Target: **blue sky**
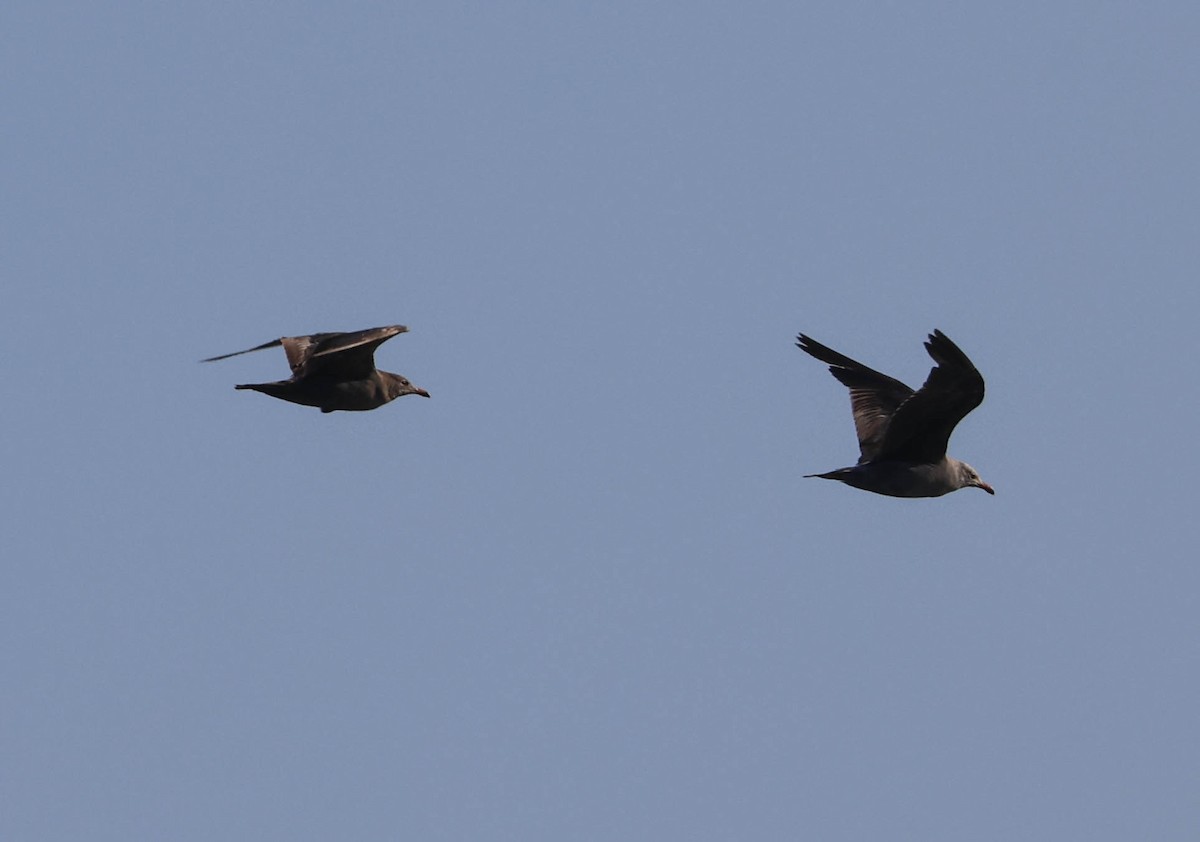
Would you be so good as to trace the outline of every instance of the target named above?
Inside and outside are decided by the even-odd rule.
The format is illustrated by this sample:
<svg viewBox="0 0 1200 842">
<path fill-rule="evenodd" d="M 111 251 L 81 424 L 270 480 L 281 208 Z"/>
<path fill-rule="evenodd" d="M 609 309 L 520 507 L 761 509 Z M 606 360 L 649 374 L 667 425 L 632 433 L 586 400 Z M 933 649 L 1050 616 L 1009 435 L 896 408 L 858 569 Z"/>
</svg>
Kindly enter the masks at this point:
<svg viewBox="0 0 1200 842">
<path fill-rule="evenodd" d="M 6 418 L 0 606 L 0 834 L 4 839 L 841 840 L 1184 839 L 1200 824 L 1200 574 L 1195 560 L 1195 422 L 1198 9 L 1189 3 L 627 3 L 88 4 L 17 2 L 0 14 L 6 124 L 2 191 Z M 845 390 L 791 343 L 798 330 L 916 386 L 931 366 L 920 342 L 936 326 L 962 346 L 987 378 L 988 396 L 950 443 L 996 490 L 911 502 L 800 477 L 852 463 L 856 451 Z M 377 360 L 432 392 L 367 413 L 325 414 L 231 388 L 287 374 L 279 350 L 201 366 L 196 361 L 284 335 L 407 323 Z"/>
</svg>

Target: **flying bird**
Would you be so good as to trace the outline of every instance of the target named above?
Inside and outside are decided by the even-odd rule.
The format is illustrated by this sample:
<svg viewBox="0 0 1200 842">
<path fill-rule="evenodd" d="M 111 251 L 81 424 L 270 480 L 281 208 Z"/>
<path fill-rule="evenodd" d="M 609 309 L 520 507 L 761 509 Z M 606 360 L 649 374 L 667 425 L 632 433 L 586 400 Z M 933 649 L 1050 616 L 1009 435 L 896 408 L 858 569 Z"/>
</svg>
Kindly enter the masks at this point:
<svg viewBox="0 0 1200 842">
<path fill-rule="evenodd" d="M 984 399 L 984 380 L 969 358 L 939 330 L 932 332 L 924 346 L 936 364 L 921 388 L 915 392 L 904 384 L 847 357 L 800 333 L 797 338 L 797 347 L 830 366 L 830 372 L 850 390 L 851 404 L 861 455 L 856 465 L 810 476 L 839 481 L 859 489 L 896 497 L 937 497 L 965 487 L 978 487 L 990 494 L 996 493 L 971 466 L 947 455 L 948 441 L 956 425 Z"/>
<path fill-rule="evenodd" d="M 208 358 L 205 363 L 278 346 L 283 346 L 293 375 L 287 380 L 265 383 L 236 385 L 237 390 L 250 389 L 290 402 L 320 408 L 322 412 L 373 410 L 403 395 L 416 394 L 428 398 L 430 394 L 400 375 L 378 370 L 374 361 L 374 351 L 385 341 L 408 330 L 404 325 L 394 325 L 353 332 L 336 332 L 279 338 L 245 350 Z"/>
</svg>

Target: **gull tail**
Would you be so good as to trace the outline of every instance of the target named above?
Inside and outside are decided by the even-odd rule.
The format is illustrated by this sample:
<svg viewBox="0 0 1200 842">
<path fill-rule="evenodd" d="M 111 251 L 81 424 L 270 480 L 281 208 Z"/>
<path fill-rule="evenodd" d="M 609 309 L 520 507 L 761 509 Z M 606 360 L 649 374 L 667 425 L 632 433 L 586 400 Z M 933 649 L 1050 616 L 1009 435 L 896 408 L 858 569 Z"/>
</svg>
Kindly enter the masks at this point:
<svg viewBox="0 0 1200 842">
<path fill-rule="evenodd" d="M 853 472 L 853 468 L 843 468 L 827 472 L 808 475 L 804 475 L 804 478 L 820 478 L 832 480 L 845 481 Z"/>
</svg>

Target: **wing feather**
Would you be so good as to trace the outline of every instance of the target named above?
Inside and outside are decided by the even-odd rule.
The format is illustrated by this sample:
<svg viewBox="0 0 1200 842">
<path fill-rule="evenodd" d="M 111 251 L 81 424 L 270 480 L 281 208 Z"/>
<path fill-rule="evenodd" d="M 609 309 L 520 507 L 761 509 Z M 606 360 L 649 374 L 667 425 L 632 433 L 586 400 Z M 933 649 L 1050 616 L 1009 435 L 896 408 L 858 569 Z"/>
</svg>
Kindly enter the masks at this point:
<svg viewBox="0 0 1200 842">
<path fill-rule="evenodd" d="M 877 454 L 876 459 L 891 459 L 922 463 L 935 463 L 945 457 L 950 436 L 959 422 L 983 401 L 985 390 L 984 380 L 970 359 L 941 330 L 935 330 L 924 344 L 935 365 L 922 387 L 896 409 Z"/>
<path fill-rule="evenodd" d="M 797 338 L 797 346 L 815 358 L 828 364 L 830 372 L 850 390 L 852 412 L 860 448 L 860 463 L 870 462 L 877 458 L 882 444 L 885 440 L 894 412 L 913 395 L 913 390 L 903 383 L 868 367 L 827 347 L 802 333 Z"/>
</svg>

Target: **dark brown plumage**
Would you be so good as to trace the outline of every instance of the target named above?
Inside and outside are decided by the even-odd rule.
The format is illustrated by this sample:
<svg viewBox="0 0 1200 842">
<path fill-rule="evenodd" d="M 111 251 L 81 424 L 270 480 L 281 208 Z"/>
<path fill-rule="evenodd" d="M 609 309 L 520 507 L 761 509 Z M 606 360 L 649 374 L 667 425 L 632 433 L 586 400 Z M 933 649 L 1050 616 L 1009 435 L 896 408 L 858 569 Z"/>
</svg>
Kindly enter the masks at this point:
<svg viewBox="0 0 1200 842">
<path fill-rule="evenodd" d="M 404 325 L 394 325 L 354 332 L 313 334 L 308 336 L 283 337 L 245 350 L 208 358 L 202 362 L 210 362 L 277 346 L 283 346 L 293 374 L 289 380 L 265 383 L 236 385 L 236 389 L 249 389 L 291 402 L 320 408 L 323 412 L 372 410 L 404 395 L 413 394 L 429 397 L 429 393 L 411 383 L 404 376 L 378 370 L 375 366 L 374 352 L 384 341 L 408 330 Z"/>
<path fill-rule="evenodd" d="M 850 390 L 853 415 L 861 452 L 857 466 L 809 476 L 839 480 L 855 487 L 893 496 L 915 497 L 938 496 L 965 487 L 978 487 L 994 495 L 994 491 L 969 465 L 946 455 L 949 438 L 957 423 L 984 400 L 984 380 L 967 356 L 939 330 L 935 330 L 924 345 L 936 364 L 922 387 L 916 392 L 904 384 L 851 359 L 800 333 L 796 346 L 830 366 L 831 373 Z"/>
</svg>

